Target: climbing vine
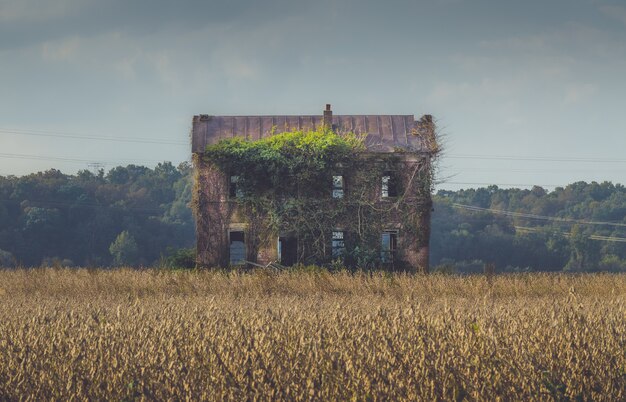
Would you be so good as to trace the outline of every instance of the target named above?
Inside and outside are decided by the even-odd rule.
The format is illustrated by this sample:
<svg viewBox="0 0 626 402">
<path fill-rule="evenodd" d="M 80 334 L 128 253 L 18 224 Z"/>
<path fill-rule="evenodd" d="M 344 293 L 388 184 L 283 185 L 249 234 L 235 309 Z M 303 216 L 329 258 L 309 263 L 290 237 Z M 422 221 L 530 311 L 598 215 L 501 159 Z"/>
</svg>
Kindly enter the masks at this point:
<svg viewBox="0 0 626 402">
<path fill-rule="evenodd" d="M 237 191 L 235 199 L 249 225 L 253 227 L 262 243 L 274 241 L 277 233 L 287 233 L 298 239 L 299 262 L 308 263 L 328 262 L 332 259 L 331 234 L 333 230 L 341 230 L 350 235 L 345 240 L 344 263 L 365 267 L 379 264 L 380 232 L 390 222 L 405 222 L 408 230 L 414 230 L 419 217 L 416 213 L 420 203 L 430 199 L 432 179 L 428 160 L 417 157 L 407 163 L 407 152 L 369 153 L 364 143 L 364 139 L 352 133 L 338 134 L 327 128 L 311 131 L 298 131 L 279 133 L 254 141 L 236 137 L 222 140 L 207 147 L 203 156 L 204 162 L 214 165 L 234 181 Z M 389 172 L 402 177 L 402 187 L 395 196 L 380 202 L 380 178 Z M 332 197 L 332 181 L 334 175 L 342 175 L 346 189 L 342 198 Z"/>
<path fill-rule="evenodd" d="M 353 134 L 338 135 L 326 128 L 315 131 L 296 131 L 277 134 L 255 141 L 249 141 L 240 137 L 224 139 L 216 144 L 207 146 L 205 153 L 205 160 L 209 160 L 225 171 L 238 175 L 238 187 L 243 192 L 244 198 L 256 198 L 267 193 L 289 193 L 297 183 L 301 187 L 317 183 L 325 179 L 330 169 L 339 163 L 347 161 L 354 154 L 365 150 L 362 139 Z M 285 180 L 290 177 L 296 180 Z"/>
</svg>

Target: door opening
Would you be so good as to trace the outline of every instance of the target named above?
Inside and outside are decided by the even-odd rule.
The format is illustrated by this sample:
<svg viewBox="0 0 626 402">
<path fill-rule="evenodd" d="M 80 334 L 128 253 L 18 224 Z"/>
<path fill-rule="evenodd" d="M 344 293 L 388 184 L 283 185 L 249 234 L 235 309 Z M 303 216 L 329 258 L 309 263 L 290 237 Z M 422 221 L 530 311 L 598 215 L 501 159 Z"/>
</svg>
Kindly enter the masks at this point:
<svg viewBox="0 0 626 402">
<path fill-rule="evenodd" d="M 229 234 L 229 259 L 230 265 L 242 265 L 245 263 L 246 255 L 245 237 L 243 231 L 231 231 Z"/>
<path fill-rule="evenodd" d="M 297 239 L 293 237 L 284 237 L 280 236 L 278 240 L 278 259 L 281 265 L 287 266 L 291 266 L 297 263 Z"/>
</svg>

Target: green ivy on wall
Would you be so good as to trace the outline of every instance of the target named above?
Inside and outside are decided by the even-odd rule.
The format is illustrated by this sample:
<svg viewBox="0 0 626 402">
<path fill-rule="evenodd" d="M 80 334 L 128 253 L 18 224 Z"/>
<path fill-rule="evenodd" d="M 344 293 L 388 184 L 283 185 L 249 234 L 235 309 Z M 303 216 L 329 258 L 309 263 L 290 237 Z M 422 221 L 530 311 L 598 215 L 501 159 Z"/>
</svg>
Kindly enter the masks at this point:
<svg viewBox="0 0 626 402">
<path fill-rule="evenodd" d="M 397 163 L 407 152 L 377 153 L 368 152 L 363 138 L 353 133 L 336 133 L 326 127 L 310 131 L 295 131 L 280 133 L 252 141 L 239 137 L 225 139 L 206 147 L 202 160 L 216 166 L 228 176 L 236 176 L 237 195 L 235 199 L 250 226 L 254 227 L 262 242 L 273 242 L 277 233 L 289 233 L 298 238 L 305 262 L 321 263 L 330 261 L 330 238 L 332 231 L 338 227 L 353 235 L 346 243 L 347 258 L 353 257 L 362 266 L 368 263 L 375 265 L 379 256 L 380 232 L 393 214 L 395 219 L 414 220 L 417 198 L 401 194 L 383 205 L 379 201 L 377 186 L 384 172 L 397 167 Z M 429 166 L 419 163 L 415 163 L 413 172 L 399 172 L 410 176 L 409 187 L 418 179 L 421 197 L 431 192 L 431 174 Z M 332 175 L 346 175 L 348 190 L 343 198 L 332 198 Z M 364 256 L 368 256 L 369 261 L 364 261 Z"/>
</svg>

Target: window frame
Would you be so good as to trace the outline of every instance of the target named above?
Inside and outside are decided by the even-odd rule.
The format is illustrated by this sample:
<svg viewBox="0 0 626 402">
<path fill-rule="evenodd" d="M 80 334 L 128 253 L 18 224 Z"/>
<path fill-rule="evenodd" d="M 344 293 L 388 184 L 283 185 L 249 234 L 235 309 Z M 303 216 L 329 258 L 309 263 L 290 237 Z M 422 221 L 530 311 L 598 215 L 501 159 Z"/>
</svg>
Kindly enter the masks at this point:
<svg viewBox="0 0 626 402">
<path fill-rule="evenodd" d="M 381 177 L 381 184 L 380 199 L 390 199 L 395 198 L 399 196 L 399 188 L 397 176 L 396 172 L 392 171 L 385 171 Z"/>
<path fill-rule="evenodd" d="M 393 265 L 397 259 L 398 243 L 398 230 L 384 230 L 381 234 L 381 246 L 380 255 L 381 263 L 387 265 Z M 388 248 L 386 248 L 385 236 L 388 236 Z"/>
<path fill-rule="evenodd" d="M 337 199 L 341 199 L 345 197 L 345 180 L 344 175 L 339 175 L 335 174 L 333 175 L 332 176 L 332 183 L 331 192 L 332 198 Z M 339 178 L 338 182 L 339 180 L 340 185 L 337 185 L 337 181 L 336 178 Z"/>
<path fill-rule="evenodd" d="M 240 176 L 238 175 L 230 175 L 228 185 L 229 183 L 229 198 L 232 199 L 238 199 L 243 198 L 243 192 L 241 188 L 238 184 L 240 180 Z"/>
<path fill-rule="evenodd" d="M 333 229 L 331 233 L 331 257 L 334 259 L 339 259 L 344 257 L 346 252 L 345 242 L 346 236 L 346 231 L 339 229 Z"/>
</svg>

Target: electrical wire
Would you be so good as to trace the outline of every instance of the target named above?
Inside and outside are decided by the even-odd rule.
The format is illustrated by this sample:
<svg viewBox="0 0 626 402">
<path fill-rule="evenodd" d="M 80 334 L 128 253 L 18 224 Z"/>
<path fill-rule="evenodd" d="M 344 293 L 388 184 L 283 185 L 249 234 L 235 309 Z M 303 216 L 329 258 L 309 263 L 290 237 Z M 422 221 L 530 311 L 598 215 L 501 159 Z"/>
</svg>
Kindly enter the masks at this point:
<svg viewBox="0 0 626 402">
<path fill-rule="evenodd" d="M 585 237 L 594 240 L 603 241 L 618 242 L 626 242 L 626 238 L 613 236 L 591 235 Z M 542 231 L 541 229 L 529 227 L 514 226 L 517 231 L 524 232 L 533 232 L 533 233 Z M 567 237 L 572 237 L 571 233 L 564 232 L 558 231 L 552 231 L 550 232 L 558 234 Z"/>
<path fill-rule="evenodd" d="M 579 162 L 602 163 L 626 163 L 626 159 L 608 158 L 597 158 L 577 157 L 573 157 L 527 156 L 497 155 L 484 155 L 456 154 L 447 155 L 443 154 L 441 158 L 460 159 L 472 159 L 495 160 L 510 160 L 529 161 L 552 162 Z"/>
<path fill-rule="evenodd" d="M 0 128 L 0 134 L 26 135 L 33 136 L 65 138 L 87 140 L 111 141 L 120 142 L 142 143 L 147 144 L 177 145 L 184 146 L 190 146 L 189 142 L 172 141 L 168 140 L 162 140 L 151 138 L 134 138 L 114 137 L 110 137 L 87 135 L 72 133 L 48 131 L 32 130 L 12 129 Z"/>
<path fill-rule="evenodd" d="M 499 186 L 510 186 L 531 187 L 535 186 L 548 187 L 562 187 L 565 185 L 557 184 L 536 184 L 514 183 L 504 183 L 482 182 L 456 182 L 445 181 L 436 183 L 438 185 L 448 184 L 459 185 L 473 185 L 490 186 L 494 185 Z"/>
<path fill-rule="evenodd" d="M 589 221 L 566 218 L 553 217 L 534 214 L 523 213 L 501 210 L 489 208 L 485 208 L 457 203 L 453 203 L 452 206 L 456 208 L 464 209 L 477 212 L 489 212 L 514 217 L 519 217 L 531 219 L 551 221 L 566 223 L 571 223 L 575 224 L 588 225 L 612 226 L 619 227 L 626 227 L 626 223 L 598 221 Z"/>
<path fill-rule="evenodd" d="M 518 168 L 497 167 L 497 169 L 491 168 L 463 167 L 458 167 L 446 167 L 441 170 L 448 171 L 457 171 L 457 174 L 468 172 L 489 172 L 493 173 L 495 171 L 500 172 L 504 171 L 518 173 L 539 173 L 541 174 L 549 172 L 557 172 L 559 173 L 566 172 L 573 173 L 571 172 L 583 173 L 612 172 L 622 172 L 626 171 L 626 167 L 622 168 L 593 169 L 569 169 L 565 168 L 561 169 L 556 169 L 546 168 L 540 169 Z"/>
<path fill-rule="evenodd" d="M 122 162 L 131 163 L 156 163 L 163 162 L 163 160 L 150 160 L 146 159 L 142 160 L 132 159 L 101 160 L 58 157 L 47 156 L 27 154 L 7 153 L 0 153 L 0 158 L 19 159 L 45 160 L 65 162 L 81 163 L 92 163 L 94 162 L 106 164 L 113 164 Z"/>
<path fill-rule="evenodd" d="M 65 138 L 92 140 L 112 141 L 174 145 L 189 146 L 189 142 L 179 141 L 163 140 L 145 137 L 141 138 L 111 137 L 98 136 L 61 131 L 28 129 L 4 128 L 0 128 L 0 133 L 19 135 L 24 135 Z M 444 154 L 442 158 L 459 159 L 507 160 L 533 161 L 556 162 L 582 162 L 605 163 L 626 163 L 626 159 L 608 158 L 572 157 L 536 156 L 495 155 L 461 154 L 452 154 L 448 155 Z"/>
</svg>

